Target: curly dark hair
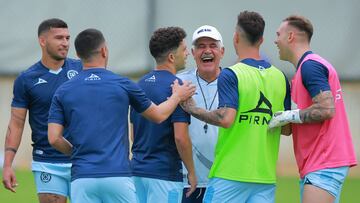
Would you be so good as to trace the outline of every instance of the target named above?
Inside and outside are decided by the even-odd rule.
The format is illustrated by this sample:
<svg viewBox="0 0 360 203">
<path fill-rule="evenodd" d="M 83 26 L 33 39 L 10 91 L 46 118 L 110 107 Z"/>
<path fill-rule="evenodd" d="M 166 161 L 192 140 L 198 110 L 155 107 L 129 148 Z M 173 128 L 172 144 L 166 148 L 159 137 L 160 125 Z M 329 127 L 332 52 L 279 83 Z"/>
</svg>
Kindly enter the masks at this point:
<svg viewBox="0 0 360 203">
<path fill-rule="evenodd" d="M 164 61 L 169 53 L 177 49 L 182 41 L 186 36 L 186 33 L 182 28 L 178 27 L 166 27 L 164 28 L 160 28 L 155 31 L 152 36 L 149 43 L 149 47 L 151 55 L 155 58 L 156 62 L 159 63 L 164 62 Z"/>
<path fill-rule="evenodd" d="M 260 40 L 263 35 L 265 27 L 265 22 L 261 15 L 259 13 L 250 11 L 243 11 L 238 15 L 238 19 L 237 24 L 238 28 L 243 31 L 245 35 L 247 40 L 253 45 Z"/>
</svg>

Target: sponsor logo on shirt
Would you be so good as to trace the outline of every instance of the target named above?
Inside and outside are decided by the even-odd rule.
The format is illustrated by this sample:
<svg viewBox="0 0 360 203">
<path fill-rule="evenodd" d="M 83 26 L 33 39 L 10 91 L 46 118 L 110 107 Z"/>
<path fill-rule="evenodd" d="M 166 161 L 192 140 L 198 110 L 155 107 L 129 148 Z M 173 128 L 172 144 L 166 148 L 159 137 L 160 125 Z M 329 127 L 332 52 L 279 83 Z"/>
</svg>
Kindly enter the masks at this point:
<svg viewBox="0 0 360 203">
<path fill-rule="evenodd" d="M 145 78 L 145 82 L 155 82 L 156 80 L 156 79 L 155 75 L 152 75 L 152 76 L 146 79 Z"/>
<path fill-rule="evenodd" d="M 239 123 L 243 123 L 244 122 L 249 124 L 260 125 L 268 124 L 273 114 L 272 109 L 272 105 L 269 100 L 265 97 L 263 93 L 260 90 L 260 98 L 259 98 L 257 106 L 253 109 L 245 112 L 241 112 L 239 119 Z M 257 113 L 268 114 L 270 117 L 267 118 L 266 115 L 261 115 L 247 114 L 249 113 Z"/>
<path fill-rule="evenodd" d="M 48 83 L 47 81 L 41 78 L 38 78 L 38 82 L 35 83 L 34 86 L 41 84 Z"/>
<path fill-rule="evenodd" d="M 98 76 L 94 74 L 92 74 L 88 77 L 84 79 L 87 81 L 95 81 L 100 80 L 102 79 Z"/>
<path fill-rule="evenodd" d="M 76 76 L 77 74 L 78 76 L 78 72 L 75 70 L 70 70 L 67 72 L 67 76 L 69 80 Z"/>
</svg>

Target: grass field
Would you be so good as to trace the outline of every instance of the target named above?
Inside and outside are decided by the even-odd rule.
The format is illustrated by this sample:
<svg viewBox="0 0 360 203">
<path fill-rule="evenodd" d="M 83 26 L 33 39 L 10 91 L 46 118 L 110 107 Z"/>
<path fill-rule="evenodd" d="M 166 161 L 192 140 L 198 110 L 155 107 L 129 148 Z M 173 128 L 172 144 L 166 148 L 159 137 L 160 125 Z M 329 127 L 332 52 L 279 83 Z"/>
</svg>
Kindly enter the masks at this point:
<svg viewBox="0 0 360 203">
<path fill-rule="evenodd" d="M 37 199 L 32 173 L 29 171 L 25 171 L 17 171 L 17 178 L 19 185 L 15 194 L 10 192 L 6 190 L 2 187 L 0 190 L 0 203 L 36 203 Z M 276 196 L 276 203 L 297 203 L 300 201 L 299 194 L 299 190 L 298 181 L 297 177 L 279 177 L 278 180 Z M 360 178 L 347 178 L 344 185 L 341 197 L 341 203 L 360 203 Z"/>
</svg>

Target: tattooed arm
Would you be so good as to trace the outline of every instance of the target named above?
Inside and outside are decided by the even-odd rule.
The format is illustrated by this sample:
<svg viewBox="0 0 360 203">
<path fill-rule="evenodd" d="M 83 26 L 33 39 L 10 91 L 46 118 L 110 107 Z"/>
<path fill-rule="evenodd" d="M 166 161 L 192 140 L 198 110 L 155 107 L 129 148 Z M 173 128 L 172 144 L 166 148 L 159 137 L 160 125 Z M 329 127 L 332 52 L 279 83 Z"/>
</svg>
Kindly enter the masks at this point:
<svg viewBox="0 0 360 203">
<path fill-rule="evenodd" d="M 234 122 L 237 111 L 235 109 L 226 107 L 222 107 L 218 109 L 212 111 L 208 111 L 204 109 L 197 107 L 196 106 L 195 101 L 191 98 L 181 103 L 182 108 L 193 116 L 207 123 L 218 126 L 226 128 L 229 128 L 233 123 Z"/>
<path fill-rule="evenodd" d="M 335 114 L 335 112 L 334 99 L 332 94 L 331 91 L 322 91 L 312 99 L 313 103 L 310 107 L 306 108 L 307 109 L 300 110 L 300 118 L 303 123 L 308 123 L 321 122 L 328 119 L 332 118 Z"/>
<path fill-rule="evenodd" d="M 3 184 L 5 188 L 15 193 L 15 187 L 17 186 L 17 182 L 14 170 L 12 168 L 12 164 L 19 146 L 21 141 L 23 131 L 27 112 L 27 109 L 21 108 L 16 108 L 12 107 L 11 110 L 11 116 L 5 140 L 5 148 L 3 170 Z"/>
<path fill-rule="evenodd" d="M 328 119 L 331 119 L 335 114 L 334 98 L 333 97 L 331 91 L 322 91 L 312 99 L 313 103 L 312 105 L 305 109 L 299 110 L 300 109 L 279 112 L 275 113 L 269 124 L 269 128 L 279 127 L 285 125 L 289 123 L 312 123 L 321 122 Z"/>
</svg>

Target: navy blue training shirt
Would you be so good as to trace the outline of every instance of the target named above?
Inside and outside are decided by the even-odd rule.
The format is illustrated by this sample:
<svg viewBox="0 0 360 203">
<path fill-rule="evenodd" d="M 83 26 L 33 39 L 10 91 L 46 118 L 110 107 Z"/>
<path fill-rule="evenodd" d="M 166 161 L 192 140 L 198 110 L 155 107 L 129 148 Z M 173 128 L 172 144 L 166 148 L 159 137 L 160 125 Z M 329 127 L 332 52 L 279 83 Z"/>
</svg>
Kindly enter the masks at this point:
<svg viewBox="0 0 360 203">
<path fill-rule="evenodd" d="M 70 162 L 69 157 L 52 148 L 48 141 L 47 132 L 49 107 L 50 108 L 52 98 L 55 92 L 60 85 L 74 77 L 82 70 L 82 65 L 80 61 L 68 58 L 66 58 L 64 64 L 59 70 L 55 72 L 47 68 L 39 61 L 23 72 L 18 76 L 14 83 L 13 93 L 14 95 L 11 106 L 18 108 L 24 108 L 29 110 L 29 122 L 32 132 L 31 138 L 33 143 L 33 160 L 36 161 L 54 163 L 66 163 Z M 65 137 L 67 137 L 67 133 L 65 131 Z"/>
<path fill-rule="evenodd" d="M 70 135 L 69 140 L 73 145 L 73 149 L 71 157 L 72 165 L 72 180 L 79 178 L 122 177 L 131 176 L 129 156 L 128 123 L 129 104 L 138 112 L 142 112 L 150 106 L 151 102 L 146 96 L 139 86 L 127 78 L 115 74 L 103 68 L 91 68 L 81 72 L 79 76 L 68 82 L 63 84 L 55 93 L 49 114 L 49 123 L 57 123 L 63 125 L 68 131 Z"/>
<path fill-rule="evenodd" d="M 173 122 L 190 122 L 190 115 L 185 112 L 179 105 L 171 116 L 166 120 L 159 124 L 150 121 L 143 117 L 138 113 L 133 110 L 131 112 L 131 120 L 134 126 L 134 142 L 132 148 L 133 157 L 131 163 L 133 175 L 135 176 L 160 179 L 181 182 L 182 180 L 182 163 L 175 144 Z M 155 104 L 159 104 L 166 100 L 172 93 L 171 85 L 175 79 L 181 80 L 168 71 L 162 70 L 155 70 L 147 74 L 140 79 L 138 83 L 140 87 L 144 90 L 146 94 Z"/>
</svg>

